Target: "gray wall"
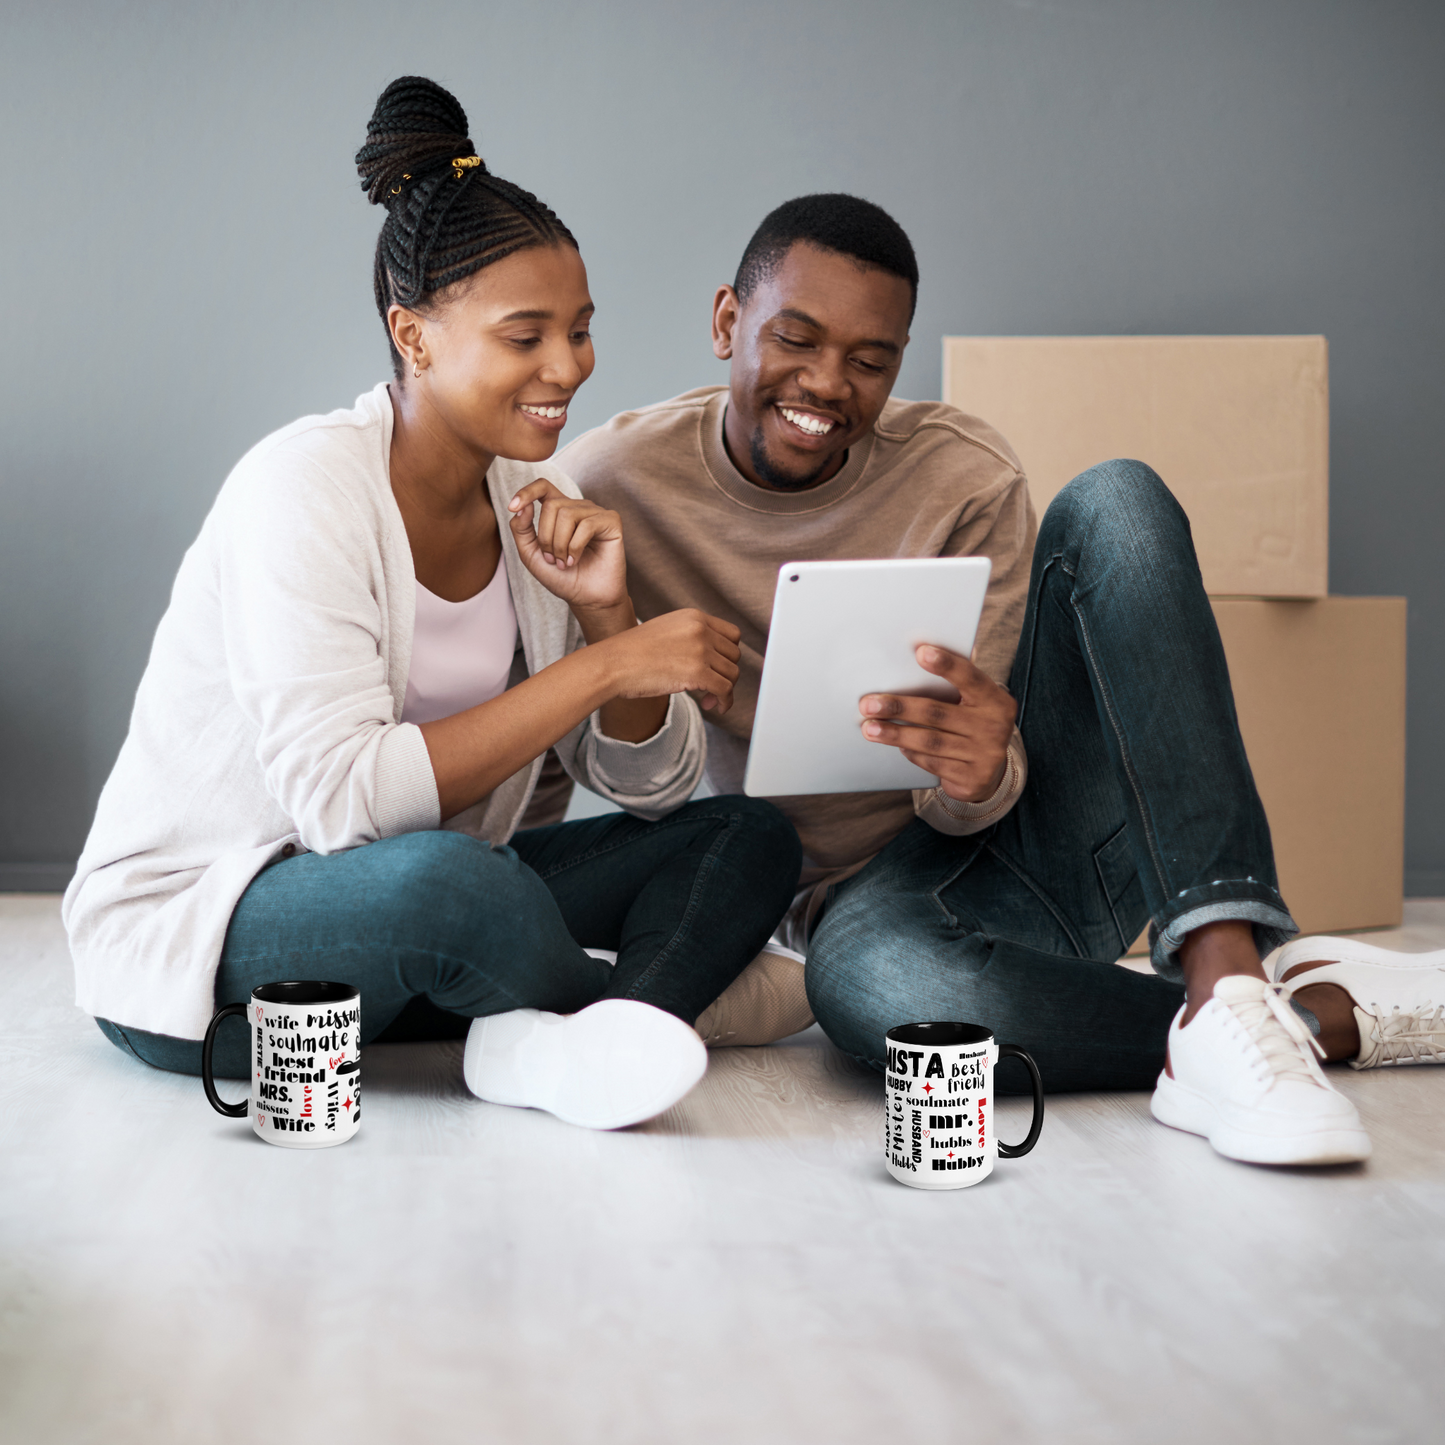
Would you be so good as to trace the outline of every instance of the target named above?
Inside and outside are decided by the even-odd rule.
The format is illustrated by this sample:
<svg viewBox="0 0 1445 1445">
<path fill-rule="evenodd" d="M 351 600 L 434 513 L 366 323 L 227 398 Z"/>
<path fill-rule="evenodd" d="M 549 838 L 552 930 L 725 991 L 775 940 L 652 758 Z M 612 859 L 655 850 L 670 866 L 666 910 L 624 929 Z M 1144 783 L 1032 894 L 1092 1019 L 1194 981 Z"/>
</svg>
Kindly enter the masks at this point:
<svg viewBox="0 0 1445 1445">
<path fill-rule="evenodd" d="M 370 254 L 380 215 L 365 204 L 350 163 L 377 91 L 397 73 L 426 72 L 458 92 L 489 165 L 551 201 L 580 237 L 598 304 L 598 370 L 574 409 L 574 428 L 722 375 L 707 346 L 708 303 L 758 218 L 782 198 L 809 190 L 852 189 L 889 207 L 915 238 L 925 279 L 900 394 L 938 397 L 941 334 L 1325 332 L 1332 344 L 1333 590 L 1410 596 L 1409 866 L 1413 891 L 1445 893 L 1445 751 L 1435 741 L 1445 706 L 1445 593 L 1437 432 L 1445 388 L 1444 6 L 1319 0 L 984 0 L 879 4 L 698 0 L 520 3 L 15 4 L 0 10 L 0 207 L 8 329 L 0 394 L 0 883 L 58 885 L 80 849 L 175 569 L 229 466 L 254 440 L 300 414 L 345 404 L 384 373 L 384 339 L 370 302 Z"/>
</svg>

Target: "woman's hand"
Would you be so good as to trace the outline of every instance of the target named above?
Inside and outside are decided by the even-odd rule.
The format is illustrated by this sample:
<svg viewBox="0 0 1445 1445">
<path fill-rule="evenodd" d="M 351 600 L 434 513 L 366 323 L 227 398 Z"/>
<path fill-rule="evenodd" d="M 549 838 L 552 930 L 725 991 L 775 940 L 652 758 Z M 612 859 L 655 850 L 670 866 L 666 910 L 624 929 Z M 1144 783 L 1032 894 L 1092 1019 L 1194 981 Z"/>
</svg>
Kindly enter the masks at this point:
<svg viewBox="0 0 1445 1445">
<path fill-rule="evenodd" d="M 606 612 L 629 604 L 626 586 L 626 564 L 620 516 L 584 499 L 568 497 L 548 480 L 540 479 L 521 489 L 509 503 L 511 529 L 522 561 L 537 580 L 576 611 Z"/>
<path fill-rule="evenodd" d="M 724 713 L 731 708 L 733 687 L 739 674 L 740 631 L 736 626 L 695 609 L 685 609 L 666 614 L 616 634 L 597 645 L 607 652 L 615 698 L 656 698 L 683 691 L 699 694 L 702 707 Z"/>
</svg>

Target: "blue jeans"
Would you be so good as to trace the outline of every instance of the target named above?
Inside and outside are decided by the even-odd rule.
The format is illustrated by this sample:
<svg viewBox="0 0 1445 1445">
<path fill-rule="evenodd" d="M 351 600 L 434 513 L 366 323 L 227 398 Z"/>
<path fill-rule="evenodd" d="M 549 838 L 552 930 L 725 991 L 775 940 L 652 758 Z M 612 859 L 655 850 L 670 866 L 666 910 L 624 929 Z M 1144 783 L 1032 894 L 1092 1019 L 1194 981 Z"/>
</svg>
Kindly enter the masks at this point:
<svg viewBox="0 0 1445 1445">
<path fill-rule="evenodd" d="M 1120 460 L 1094 467 L 1070 483 L 1051 504 L 1040 527 L 1020 644 L 1010 681 L 1029 760 L 1029 781 L 1016 807 L 992 829 L 966 837 L 945 836 L 916 820 L 855 876 L 835 886 L 811 941 L 806 972 L 809 1000 L 826 1033 L 847 1053 L 881 1069 L 887 1028 L 913 1021 L 977 1022 L 1034 1056 L 1050 1091 L 1151 1088 L 1164 1062 L 1167 1027 L 1182 1001 L 1177 950 L 1188 930 L 1219 919 L 1251 922 L 1262 953 L 1297 931 L 1277 890 L 1270 834 L 1241 741 L 1222 644 L 1201 579 L 1185 514 L 1158 476 L 1142 463 Z M 1156 978 L 1117 967 L 1116 961 L 1151 920 Z M 999 1093 L 1029 1091 L 1020 1067 L 997 1082 Z"/>
<path fill-rule="evenodd" d="M 760 951 L 790 904 L 802 858 L 792 825 L 770 803 L 741 796 L 694 801 L 655 823 L 617 814 L 526 831 L 499 848 L 448 830 L 406 834 L 333 855 L 304 854 L 272 864 L 253 880 L 232 914 L 216 979 L 216 1006 L 248 999 L 252 988 L 269 981 L 311 979 L 352 983 L 362 991 L 362 1043 L 463 1036 L 473 1017 L 527 1007 L 569 1014 L 603 998 L 638 999 L 692 1023 Z M 199 1075 L 201 1044 L 97 1020 L 103 1032 L 122 1049 L 161 1069 Z M 247 1030 L 243 1020 L 227 1020 L 216 1036 L 215 1071 L 220 1077 L 247 1078 Z M 617 951 L 615 968 L 584 953 L 584 946 Z"/>
</svg>

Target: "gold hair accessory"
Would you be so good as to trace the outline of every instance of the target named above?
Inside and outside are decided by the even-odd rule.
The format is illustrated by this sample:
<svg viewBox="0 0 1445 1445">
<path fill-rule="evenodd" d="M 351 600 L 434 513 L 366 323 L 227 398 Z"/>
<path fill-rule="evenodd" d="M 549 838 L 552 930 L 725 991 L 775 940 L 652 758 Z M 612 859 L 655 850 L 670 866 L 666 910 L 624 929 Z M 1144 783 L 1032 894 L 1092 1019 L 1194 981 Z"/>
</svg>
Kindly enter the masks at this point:
<svg viewBox="0 0 1445 1445">
<path fill-rule="evenodd" d="M 398 185 L 391 188 L 391 194 L 398 195 L 401 193 L 402 188 Z M 411 177 L 410 173 L 405 173 L 402 177 L 403 180 L 410 179 Z"/>
<path fill-rule="evenodd" d="M 454 178 L 461 179 L 463 170 L 477 167 L 482 164 L 481 156 L 473 155 L 466 157 L 454 158 L 452 162 L 454 169 Z"/>
</svg>

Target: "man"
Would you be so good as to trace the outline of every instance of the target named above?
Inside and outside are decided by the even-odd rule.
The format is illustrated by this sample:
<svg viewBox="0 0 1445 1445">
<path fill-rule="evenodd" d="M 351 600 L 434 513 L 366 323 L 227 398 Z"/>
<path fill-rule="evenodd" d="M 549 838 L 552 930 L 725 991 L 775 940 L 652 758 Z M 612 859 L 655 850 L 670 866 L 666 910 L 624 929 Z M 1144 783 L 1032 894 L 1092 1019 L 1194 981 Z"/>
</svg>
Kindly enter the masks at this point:
<svg viewBox="0 0 1445 1445">
<path fill-rule="evenodd" d="M 642 617 L 689 605 L 733 620 L 743 630 L 741 674 L 730 713 L 709 719 L 709 779 L 717 792 L 740 792 L 778 565 L 794 559 L 976 554 L 991 558 L 992 578 L 973 659 L 920 647 L 919 665 L 957 687 L 958 704 L 891 695 L 860 699 L 860 727 L 877 745 L 898 747 L 940 782 L 920 792 L 776 798 L 803 838 L 806 865 L 785 941 L 806 953 L 806 997 L 826 1033 L 850 1055 L 881 1068 L 885 1030 L 900 1023 L 947 1018 L 980 1022 L 1033 1053 L 1051 1090 L 1155 1088 L 1154 1113 L 1166 1123 L 1207 1135 L 1222 1154 L 1256 1162 L 1322 1163 L 1365 1158 L 1371 1146 L 1356 1113 L 1319 1070 L 1307 1026 L 1335 1059 L 1362 1053 L 1354 998 L 1342 988 L 1366 969 L 1374 997 L 1387 997 L 1402 971 L 1364 963 L 1307 987 L 1291 979 L 1294 1010 L 1269 985 L 1260 958 L 1297 931 L 1276 888 L 1269 832 L 1239 736 L 1225 661 L 1182 511 L 1157 476 L 1140 462 L 1111 461 L 1065 487 L 1037 530 L 1018 458 L 990 426 L 943 404 L 890 400 L 916 303 L 918 272 L 911 243 L 887 213 L 853 196 L 816 195 L 785 203 L 764 220 L 713 307 L 713 351 L 731 364 L 729 382 L 623 415 L 572 443 L 557 459 L 589 496 L 625 517 L 631 593 Z M 1114 966 L 1146 921 L 1152 923 L 1154 978 Z"/>
</svg>

